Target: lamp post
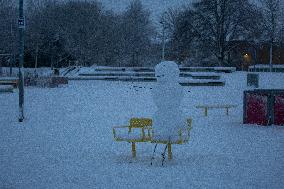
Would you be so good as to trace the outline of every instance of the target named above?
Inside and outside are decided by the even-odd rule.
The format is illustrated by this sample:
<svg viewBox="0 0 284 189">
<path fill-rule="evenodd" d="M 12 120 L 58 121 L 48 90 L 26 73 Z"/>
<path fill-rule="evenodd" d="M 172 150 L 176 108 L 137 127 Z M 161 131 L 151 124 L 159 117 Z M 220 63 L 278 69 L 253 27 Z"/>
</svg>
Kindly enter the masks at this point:
<svg viewBox="0 0 284 189">
<path fill-rule="evenodd" d="M 246 52 L 243 56 L 244 62 L 244 66 L 247 66 L 245 67 L 249 69 L 249 67 L 252 63 L 252 53 L 247 52 L 247 54 Z"/>
<path fill-rule="evenodd" d="M 23 122 L 24 118 L 24 72 L 23 64 L 24 62 L 24 35 L 25 23 L 23 7 L 23 0 L 19 0 L 19 17 L 18 21 L 19 39 L 19 118 L 19 122 Z"/>
<path fill-rule="evenodd" d="M 162 61 L 166 60 L 165 59 L 165 31 L 164 20 L 163 20 L 159 23 L 162 24 Z"/>
</svg>

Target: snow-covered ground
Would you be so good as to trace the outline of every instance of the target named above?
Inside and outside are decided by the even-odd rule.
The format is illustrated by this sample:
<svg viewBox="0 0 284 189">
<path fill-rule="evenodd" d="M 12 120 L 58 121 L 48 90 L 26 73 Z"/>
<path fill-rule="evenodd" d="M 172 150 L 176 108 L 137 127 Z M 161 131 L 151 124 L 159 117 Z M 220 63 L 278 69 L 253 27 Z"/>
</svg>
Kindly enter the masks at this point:
<svg viewBox="0 0 284 189">
<path fill-rule="evenodd" d="M 111 82 L 107 81 L 70 81 L 69 85 L 59 88 L 25 88 L 25 123 L 17 123 L 18 109 L 18 92 L 0 94 L 0 188 L 26 189 L 87 188 L 180 188 L 253 188 L 257 189 L 264 188 L 281 189 L 284 185 L 284 127 L 278 126 L 267 127 L 242 124 L 242 109 L 243 91 L 247 89 L 246 84 L 246 72 L 235 72 L 231 74 L 221 74 L 226 81 L 226 87 L 183 87 L 186 93 L 183 103 L 183 109 L 193 120 L 193 128 L 190 142 L 185 145 L 173 145 L 173 161 L 166 161 L 164 167 L 161 166 L 163 145 L 158 146 L 154 164 L 150 165 L 154 144 L 148 143 L 138 143 L 137 148 L 137 159 L 133 160 L 131 156 L 131 145 L 123 142 L 118 143 L 113 140 L 112 131 L 112 126 L 127 125 L 130 117 L 151 117 L 156 110 L 151 94 L 152 83 Z M 260 73 L 260 87 L 269 88 L 284 88 L 284 73 Z M 234 104 L 238 106 L 230 111 L 230 115 L 226 116 L 224 110 L 209 110 L 209 116 L 204 118 L 202 110 L 193 107 L 201 104 Z"/>
</svg>

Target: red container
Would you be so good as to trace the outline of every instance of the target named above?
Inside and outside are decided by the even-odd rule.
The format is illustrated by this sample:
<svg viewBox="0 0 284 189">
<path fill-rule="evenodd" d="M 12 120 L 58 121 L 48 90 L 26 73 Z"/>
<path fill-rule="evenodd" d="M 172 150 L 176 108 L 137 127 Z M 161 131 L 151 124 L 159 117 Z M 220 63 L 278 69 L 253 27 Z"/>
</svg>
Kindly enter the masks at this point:
<svg viewBox="0 0 284 189">
<path fill-rule="evenodd" d="M 277 95 L 275 96 L 274 113 L 274 124 L 277 125 L 284 125 L 284 95 Z"/>
<path fill-rule="evenodd" d="M 248 124 L 269 125 L 273 124 L 278 125 L 284 125 L 284 90 L 274 89 L 265 90 L 261 89 L 254 89 L 256 90 L 248 91 L 244 91 L 244 108 L 243 123 Z"/>
<path fill-rule="evenodd" d="M 267 108 L 268 100 L 268 96 L 263 95 L 249 94 L 246 97 L 246 116 L 247 118 L 245 123 L 250 124 L 268 125 L 269 120 L 268 117 L 268 112 Z"/>
</svg>

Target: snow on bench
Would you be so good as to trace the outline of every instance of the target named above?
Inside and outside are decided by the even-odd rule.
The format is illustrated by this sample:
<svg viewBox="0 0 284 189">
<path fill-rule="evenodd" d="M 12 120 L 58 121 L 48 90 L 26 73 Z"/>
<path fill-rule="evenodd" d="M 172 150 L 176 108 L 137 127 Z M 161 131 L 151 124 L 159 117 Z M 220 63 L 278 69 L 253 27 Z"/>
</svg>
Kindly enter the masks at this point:
<svg viewBox="0 0 284 189">
<path fill-rule="evenodd" d="M 11 85 L 0 85 L 0 93 L 4 93 L 11 92 L 12 94 L 13 90 L 13 86 Z"/>
<path fill-rule="evenodd" d="M 236 71 L 236 67 L 180 67 L 181 72 L 185 72 L 183 71 L 190 72 L 220 72 L 231 73 Z"/>
<path fill-rule="evenodd" d="M 229 73 L 236 72 L 236 67 L 214 67 L 214 71 L 218 72 L 222 72 Z"/>
<path fill-rule="evenodd" d="M 247 69 L 251 72 L 269 72 L 270 70 L 270 65 L 264 64 L 256 64 L 258 65 L 249 66 L 249 69 Z M 274 64 L 272 66 L 272 72 L 284 72 L 284 65 L 280 65 Z"/>
</svg>

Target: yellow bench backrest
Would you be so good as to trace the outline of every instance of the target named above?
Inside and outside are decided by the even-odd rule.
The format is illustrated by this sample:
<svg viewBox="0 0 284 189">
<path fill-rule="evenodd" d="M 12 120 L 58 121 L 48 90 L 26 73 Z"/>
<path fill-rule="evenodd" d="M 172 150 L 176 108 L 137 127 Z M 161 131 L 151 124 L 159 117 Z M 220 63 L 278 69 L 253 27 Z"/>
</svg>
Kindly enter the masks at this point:
<svg viewBox="0 0 284 189">
<path fill-rule="evenodd" d="M 130 121 L 130 127 L 135 128 L 141 128 L 147 126 L 152 126 L 152 119 L 148 118 L 131 118 Z M 187 118 L 187 123 L 190 128 L 192 125 L 192 120 L 190 117 L 188 120 Z"/>
<path fill-rule="evenodd" d="M 147 126 L 152 126 L 152 119 L 148 118 L 131 118 L 130 121 L 130 127 L 135 128 L 141 128 Z"/>
</svg>

